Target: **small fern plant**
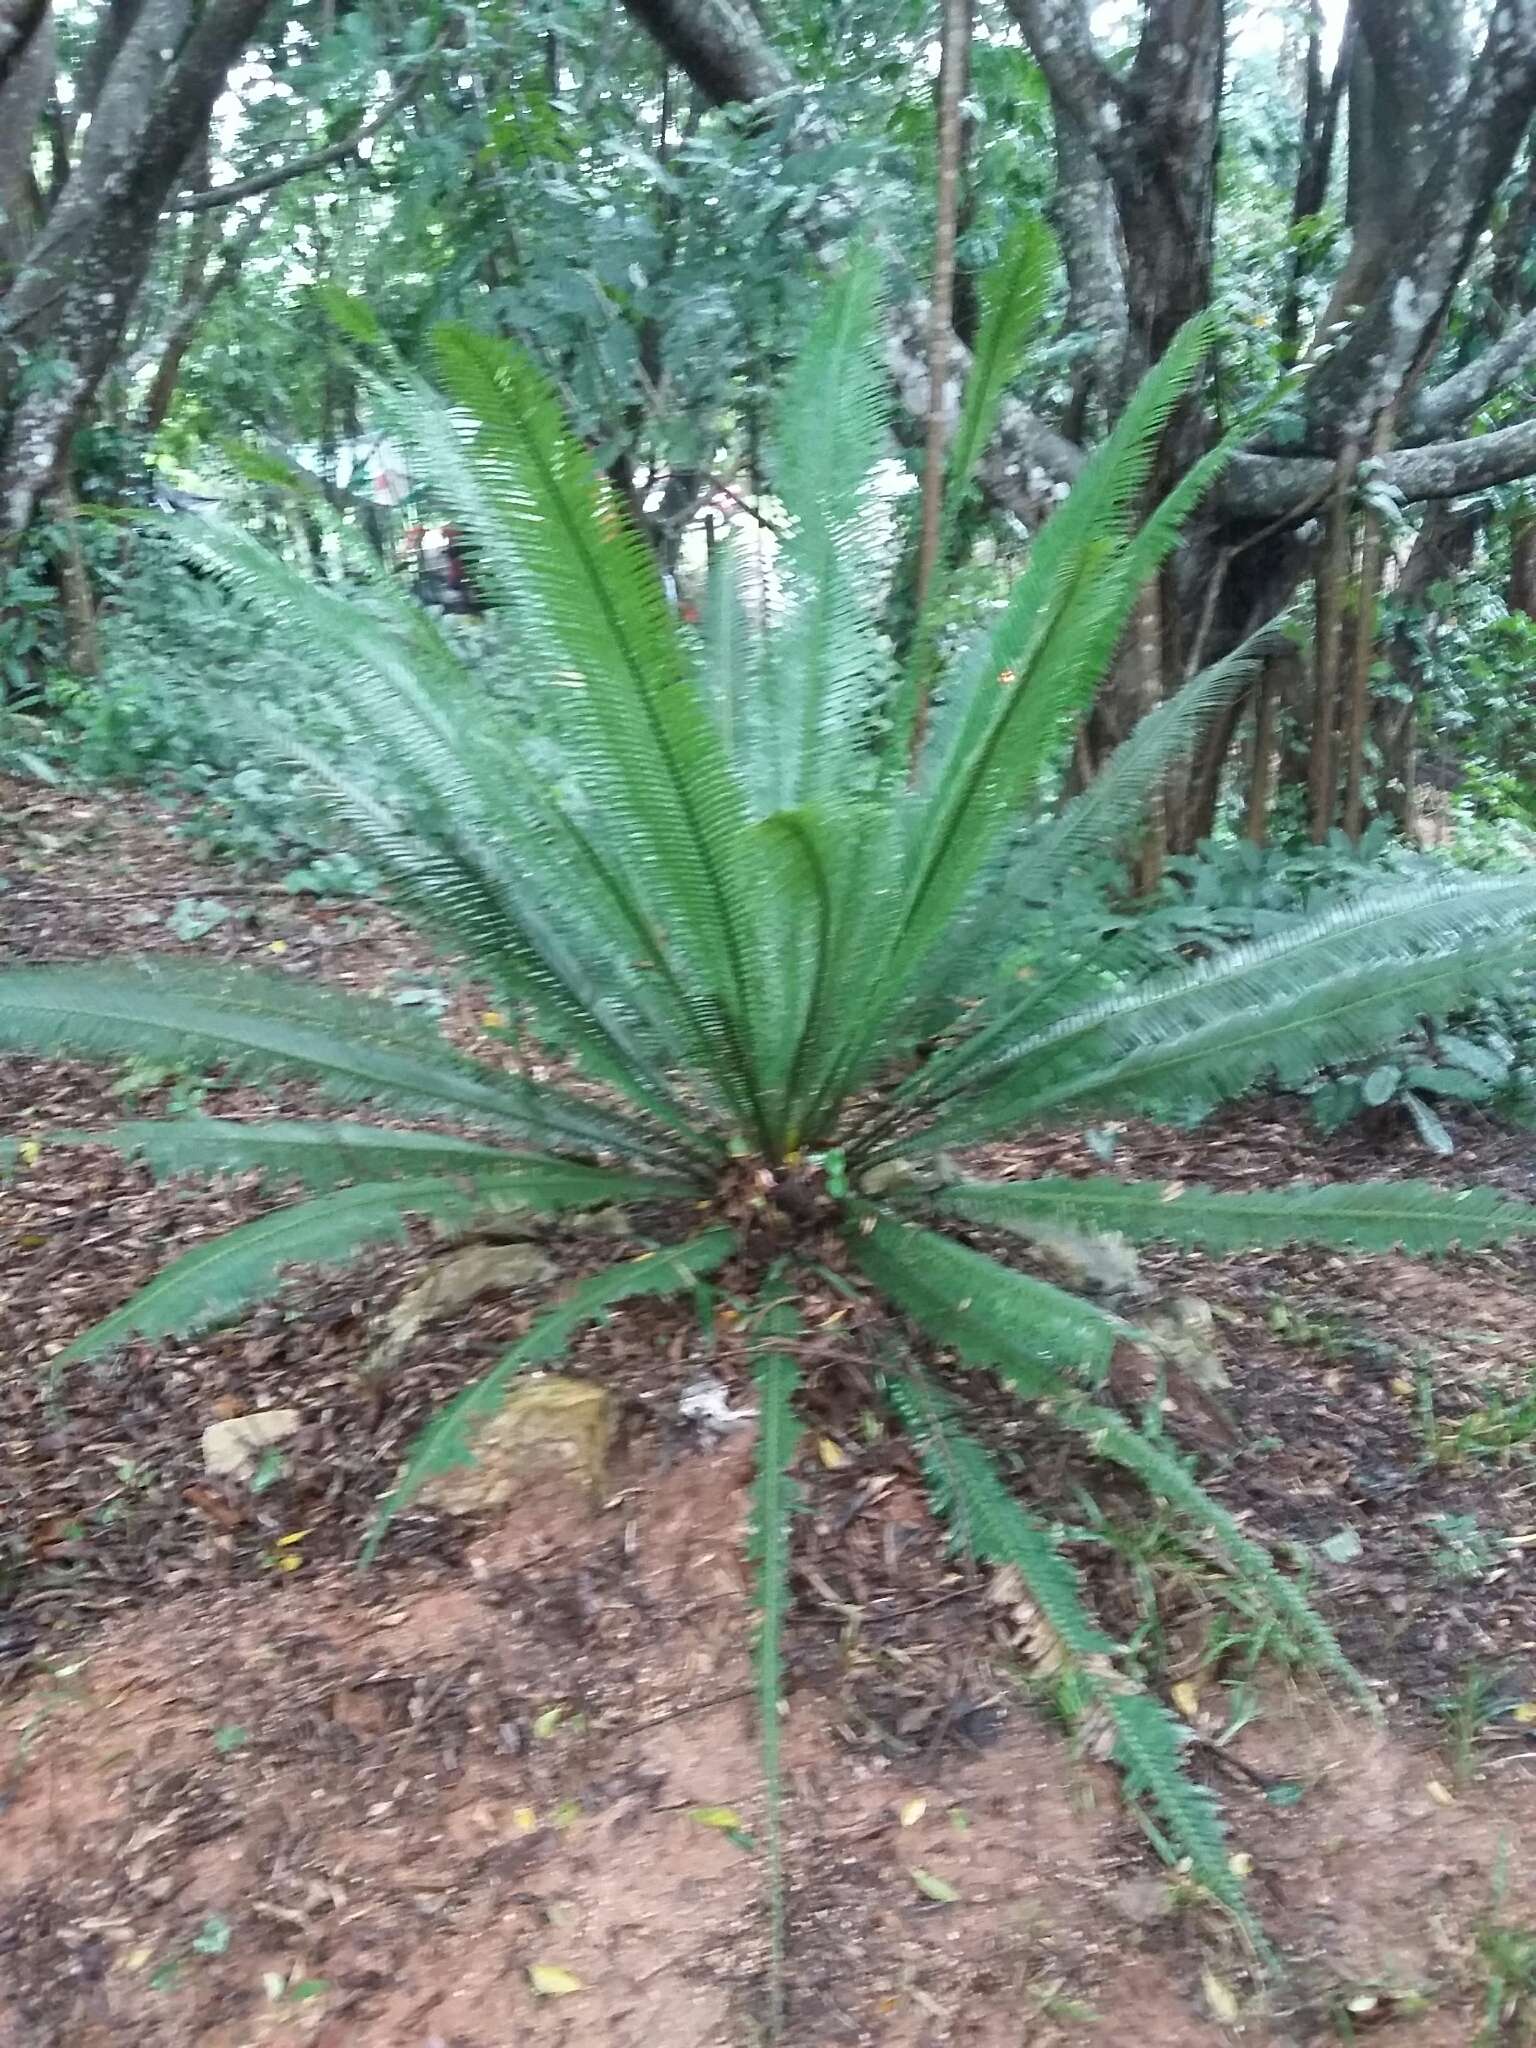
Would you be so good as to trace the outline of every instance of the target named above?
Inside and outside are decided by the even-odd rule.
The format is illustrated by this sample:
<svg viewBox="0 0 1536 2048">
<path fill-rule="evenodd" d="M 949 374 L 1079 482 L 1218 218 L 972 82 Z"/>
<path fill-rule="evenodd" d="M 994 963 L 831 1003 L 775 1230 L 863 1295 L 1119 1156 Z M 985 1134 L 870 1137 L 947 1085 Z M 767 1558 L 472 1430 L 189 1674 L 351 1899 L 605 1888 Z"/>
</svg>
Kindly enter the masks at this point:
<svg viewBox="0 0 1536 2048">
<path fill-rule="evenodd" d="M 989 1374 L 1183 1517 L 1293 1644 L 1358 1684 L 1293 1581 L 1211 1496 L 1168 1442 L 1115 1407 L 1104 1381 L 1130 1322 L 979 1249 L 1002 1233 L 1069 1229 L 1224 1250 L 1298 1242 L 1366 1250 L 1483 1245 L 1536 1229 L 1536 1207 L 1404 1182 L 1230 1194 L 1111 1177 L 974 1179 L 950 1163 L 955 1149 L 1041 1125 L 1137 1113 L 1188 1120 L 1259 1083 L 1296 1084 L 1502 983 L 1526 958 L 1536 886 L 1519 878 L 1380 889 L 1198 966 L 1133 976 L 1009 906 L 1048 903 L 1083 860 L 1126 843 L 1171 765 L 1245 684 L 1242 653 L 1201 674 L 1140 724 L 1090 788 L 1042 820 L 1039 806 L 1147 585 L 1226 452 L 1219 446 L 1138 526 L 1159 433 L 1211 346 L 1199 321 L 1178 335 L 1031 548 L 1006 602 L 956 650 L 944 647 L 942 574 L 901 669 L 882 636 L 885 427 L 875 260 L 859 254 L 828 295 L 787 386 L 771 472 L 787 535 L 766 592 L 722 548 L 698 633 L 685 628 L 541 375 L 517 349 L 456 326 L 435 336 L 439 392 L 386 367 L 377 404 L 472 550 L 476 583 L 502 615 L 522 672 L 513 716 L 434 621 L 364 563 L 348 589 L 304 579 L 239 531 L 210 530 L 199 550 L 230 592 L 290 638 L 295 677 L 319 670 L 344 747 L 305 746 L 277 675 L 251 743 L 322 785 L 407 910 L 562 1056 L 550 1079 L 528 1074 L 510 1051 L 475 1062 L 397 1009 L 273 974 L 148 964 L 38 966 L 0 975 L 0 1045 L 23 1052 L 163 1060 L 304 1082 L 425 1124 L 196 1118 L 64 1136 L 133 1152 L 162 1173 L 256 1169 L 308 1195 L 183 1254 L 60 1361 L 229 1320 L 297 1263 L 341 1261 L 425 1218 L 452 1233 L 506 1208 L 550 1216 L 612 1200 L 676 1215 L 676 1230 L 574 1286 L 427 1428 L 383 1506 L 372 1544 L 433 1473 L 473 1456 L 476 1430 L 517 1374 L 557 1358 L 581 1328 L 637 1296 L 685 1293 L 726 1266 L 759 1353 L 758 1667 L 776 1870 L 780 1664 L 796 1454 L 796 1279 L 828 1272 L 889 1312 L 885 1398 L 958 1542 L 1023 1588 L 1061 1697 L 1089 1742 L 1119 1765 L 1157 1843 L 1247 1923 L 1215 1806 L 1187 1769 L 1179 1725 L 1093 1615 L 1059 1533 L 1015 1499 L 966 1409 L 969 1377 Z M 949 540 L 1050 267 L 1043 231 L 1024 229 L 990 288 L 974 377 L 957 423 L 945 525 Z"/>
</svg>

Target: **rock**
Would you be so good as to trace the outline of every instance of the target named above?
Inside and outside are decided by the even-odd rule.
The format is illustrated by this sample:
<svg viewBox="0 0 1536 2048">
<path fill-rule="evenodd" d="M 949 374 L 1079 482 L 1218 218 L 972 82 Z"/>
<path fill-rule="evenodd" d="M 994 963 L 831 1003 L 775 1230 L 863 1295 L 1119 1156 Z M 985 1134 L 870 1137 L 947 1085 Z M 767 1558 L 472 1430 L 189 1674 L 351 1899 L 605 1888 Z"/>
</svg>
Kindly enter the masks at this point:
<svg viewBox="0 0 1536 2048">
<path fill-rule="evenodd" d="M 1079 1292 L 1108 1297 L 1135 1296 L 1146 1292 L 1136 1252 L 1120 1233 L 1085 1234 L 1042 1226 L 1033 1226 L 1013 1234 L 1021 1235 L 1062 1284 Z"/>
<path fill-rule="evenodd" d="M 259 1410 L 209 1423 L 202 1432 L 202 1453 L 206 1471 L 211 1475 L 245 1480 L 254 1473 L 265 1449 L 294 1435 L 301 1426 L 301 1412 L 293 1408 Z"/>
<path fill-rule="evenodd" d="M 1131 1878 L 1116 1884 L 1110 1892 L 1111 1902 L 1124 1919 L 1136 1926 L 1147 1926 L 1170 1917 L 1176 1911 L 1176 1901 L 1168 1885 L 1159 1878 Z"/>
<path fill-rule="evenodd" d="M 440 1314 L 462 1306 L 483 1293 L 545 1285 L 557 1276 L 557 1265 L 542 1249 L 524 1242 L 478 1244 L 468 1247 L 435 1263 L 423 1280 L 400 1297 L 385 1319 L 383 1337 L 368 1356 L 365 1371 L 386 1370 L 400 1357 L 427 1321 Z"/>
<path fill-rule="evenodd" d="M 614 1422 L 614 1401 L 606 1389 L 570 1377 L 551 1375 L 514 1381 L 501 1408 L 482 1423 L 472 1438 L 474 1465 L 456 1467 L 429 1480 L 419 1495 L 420 1504 L 456 1514 L 482 1514 L 521 1499 L 543 1478 L 581 1486 L 591 1495 L 604 1489 Z"/>
<path fill-rule="evenodd" d="M 1197 1295 L 1177 1295 L 1138 1325 L 1147 1344 L 1162 1357 L 1169 1369 L 1206 1394 L 1232 1385 L 1223 1365 L 1217 1345 L 1214 1316 L 1209 1303 Z"/>
</svg>

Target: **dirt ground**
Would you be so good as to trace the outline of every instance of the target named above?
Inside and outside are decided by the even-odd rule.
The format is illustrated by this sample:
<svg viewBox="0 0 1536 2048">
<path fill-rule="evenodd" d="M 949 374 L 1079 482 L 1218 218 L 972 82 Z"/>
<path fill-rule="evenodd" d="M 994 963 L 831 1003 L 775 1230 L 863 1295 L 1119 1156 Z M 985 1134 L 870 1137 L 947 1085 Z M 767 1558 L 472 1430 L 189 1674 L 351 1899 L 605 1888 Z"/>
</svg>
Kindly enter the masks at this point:
<svg viewBox="0 0 1536 2048">
<path fill-rule="evenodd" d="M 280 1301 L 196 1342 L 136 1347 L 49 1390 L 47 1359 L 182 1245 L 272 1202 L 247 1180 L 153 1188 L 141 1168 L 98 1151 L 44 1153 L 0 1188 L 0 2038 L 3 2047 L 396 2048 L 730 2048 L 763 2040 L 766 1923 L 743 1559 L 750 1431 L 714 1440 L 679 1414 L 679 1388 L 706 1369 L 745 1405 L 744 1362 L 690 1304 L 648 1304 L 581 1341 L 567 1368 L 613 1389 L 622 1427 L 599 1499 L 552 1481 L 495 1522 L 409 1514 L 366 1575 L 353 1564 L 370 1512 L 425 1414 L 527 1325 L 534 1295 L 494 1295 L 423 1331 L 385 1382 L 359 1375 L 383 1311 L 421 1269 L 425 1243 L 291 1283 Z M 1369 2042 L 1400 2048 L 1530 2040 L 1536 2015 L 1536 1465 L 1476 1435 L 1489 1398 L 1518 1402 L 1536 1364 L 1536 1246 L 1425 1263 L 1290 1253 L 1239 1258 L 1145 1257 L 1154 1286 L 1208 1302 L 1228 1387 L 1178 1392 L 1168 1422 L 1256 1534 L 1306 1560 L 1315 1596 L 1386 1705 L 1385 1728 L 1248 1653 L 1210 1565 L 1171 1546 L 1143 1498 L 1109 1494 L 1094 1525 L 1073 1450 L 998 1403 L 983 1421 L 1031 1501 L 1066 1524 L 1109 1627 L 1138 1642 L 1193 1731 L 1192 1764 L 1217 1792 L 1286 1973 L 1263 1979 L 1237 1932 L 1160 1863 L 1105 1768 L 1073 1757 L 964 1566 L 943 1551 L 902 1445 L 864 1429 L 858 1385 L 812 1384 L 813 1429 L 836 1453 L 806 1457 L 788 1652 L 788 2022 L 791 2048 Z M 483 1000 L 376 908 L 303 899 L 204 865 L 146 805 L 0 781 L 0 950 L 8 961 L 151 949 L 238 958 L 372 992 L 442 1000 L 446 1030 L 487 1052 Z M 1458 1155 L 1432 1165 L 1391 1131 L 1320 1141 L 1285 1103 L 1245 1107 L 1197 1133 L 1120 1132 L 1117 1167 L 1218 1184 L 1412 1174 L 1536 1195 L 1532 1140 L 1466 1120 Z M 150 1078 L 130 1109 L 109 1069 L 0 1059 L 0 1136 L 162 1110 L 188 1077 Z M 258 1492 L 205 1473 L 199 1439 L 207 1422 L 264 1405 L 301 1411 L 280 1472 Z M 1010 1167 L 1085 1172 L 1096 1164 L 1075 1132 L 1006 1148 Z M 214 898 L 231 913 L 197 938 L 176 937 L 177 905 Z M 545 1247 L 567 1273 L 613 1249 L 551 1234 Z M 252 1114 L 259 1098 L 231 1088 L 202 1106 Z"/>
</svg>

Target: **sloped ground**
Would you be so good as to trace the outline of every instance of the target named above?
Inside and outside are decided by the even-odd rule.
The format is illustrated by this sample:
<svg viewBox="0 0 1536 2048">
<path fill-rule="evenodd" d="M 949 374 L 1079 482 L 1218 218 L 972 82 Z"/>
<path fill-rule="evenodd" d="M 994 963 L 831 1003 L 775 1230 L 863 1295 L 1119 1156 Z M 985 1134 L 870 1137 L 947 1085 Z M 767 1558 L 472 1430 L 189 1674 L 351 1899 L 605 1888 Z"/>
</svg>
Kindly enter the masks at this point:
<svg viewBox="0 0 1536 2048">
<path fill-rule="evenodd" d="M 766 1930 L 756 1856 L 696 1810 L 733 1808 L 747 1834 L 762 1823 L 748 1689 L 743 1439 L 712 1447 L 678 1418 L 678 1388 L 706 1368 L 746 1399 L 728 1324 L 704 1330 L 693 1305 L 654 1305 L 588 1337 L 571 1365 L 615 1388 L 624 1426 L 601 1504 L 551 1490 L 495 1526 L 411 1516 L 366 1577 L 351 1567 L 368 1513 L 425 1412 L 526 1325 L 533 1299 L 496 1296 L 423 1333 L 385 1385 L 358 1377 L 378 1317 L 430 1249 L 385 1252 L 344 1276 L 306 1277 L 234 1329 L 76 1371 L 50 1399 L 46 1359 L 193 1237 L 268 1204 L 249 1184 L 152 1189 L 139 1168 L 98 1152 L 43 1155 L 0 1190 L 0 1502 L 8 1579 L 0 1653 L 0 2042 L 26 2048 L 317 2043 L 328 2048 L 501 2048 L 508 2042 L 731 2048 L 758 2039 Z M 789 2041 L 798 2044 L 1286 2043 L 1344 2038 L 1464 2048 L 1485 2018 L 1498 1929 L 1536 1932 L 1536 1710 L 1535 1473 L 1521 1456 L 1428 1457 L 1426 1403 L 1447 1431 L 1496 1391 L 1518 1400 L 1536 1357 L 1530 1249 L 1423 1264 L 1304 1255 L 1144 1261 L 1160 1289 L 1194 1289 L 1211 1304 L 1230 1388 L 1176 1390 L 1170 1421 L 1259 1534 L 1312 1545 L 1318 1598 L 1389 1705 L 1386 1733 L 1268 1669 L 1248 1684 L 1213 1572 L 1169 1549 L 1143 1501 L 1109 1497 L 1109 1542 L 1078 1546 L 1112 1627 L 1145 1632 L 1200 1737 L 1196 1765 L 1221 1793 L 1265 1919 L 1294 1962 L 1286 1983 L 1259 1991 L 1237 1936 L 1165 1875 L 1102 1767 L 1078 1761 L 1022 1690 L 1016 1658 L 967 1574 L 943 1555 L 901 1447 L 865 1439 L 857 1374 L 840 1369 L 829 1300 L 824 1369 L 809 1373 L 817 1428 L 844 1460 L 807 1458 L 789 1658 Z M 302 901 L 203 867 L 142 807 L 0 783 L 0 920 L 6 958 L 70 957 L 138 946 L 235 956 L 389 995 L 442 990 L 451 1032 L 490 1050 L 482 1004 L 380 911 Z M 1319 1143 L 1286 1108 L 1247 1109 L 1194 1136 L 1124 1130 L 1118 1165 L 1213 1184 L 1425 1171 L 1400 1144 Z M 0 1062 L 0 1131 L 18 1137 L 125 1113 L 111 1075 L 69 1062 Z M 304 1419 L 285 1472 L 258 1494 L 206 1477 L 198 1442 L 207 1421 L 257 1405 L 294 1405 Z M 1032 1497 L 1081 1527 L 1076 1455 L 998 1405 L 982 1421 Z M 1440 1177 L 1536 1193 L 1528 1140 L 1473 1126 Z M 197 940 L 178 941 L 166 916 L 212 896 L 233 913 Z M 1033 1142 L 1032 1170 L 1088 1170 L 1080 1139 Z M 539 1999 L 533 1967 L 568 1971 L 582 1988 Z M 612 1248 L 550 1239 L 568 1272 Z M 1531 2014 L 1517 2005 L 1489 2040 L 1517 2041 Z M 232 1089 L 205 1106 L 245 1114 L 257 1098 Z M 932 1899 L 914 1869 L 958 1895 Z"/>
</svg>

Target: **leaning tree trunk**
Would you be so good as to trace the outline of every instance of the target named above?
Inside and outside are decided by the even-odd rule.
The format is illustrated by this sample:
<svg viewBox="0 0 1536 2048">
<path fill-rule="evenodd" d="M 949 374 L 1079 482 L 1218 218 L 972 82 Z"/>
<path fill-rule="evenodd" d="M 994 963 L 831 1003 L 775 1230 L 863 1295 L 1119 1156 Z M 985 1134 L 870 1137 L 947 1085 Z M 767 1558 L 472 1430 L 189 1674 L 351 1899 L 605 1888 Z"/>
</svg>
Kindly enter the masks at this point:
<svg viewBox="0 0 1536 2048">
<path fill-rule="evenodd" d="M 6 258 L 0 313 L 0 548 L 17 545 L 44 494 L 61 478 L 72 437 L 119 348 L 129 316 L 154 254 L 163 212 L 202 137 L 232 65 L 260 24 L 269 0 L 210 0 L 199 10 L 188 0 L 145 0 L 135 9 L 118 10 L 108 26 L 119 39 L 104 72 L 78 158 L 57 200 L 25 243 Z M 15 90 L 27 71 L 22 62 L 0 92 L 0 134 L 14 135 Z M 51 364 L 48 378 L 27 377 L 27 365 L 40 359 Z"/>
</svg>

